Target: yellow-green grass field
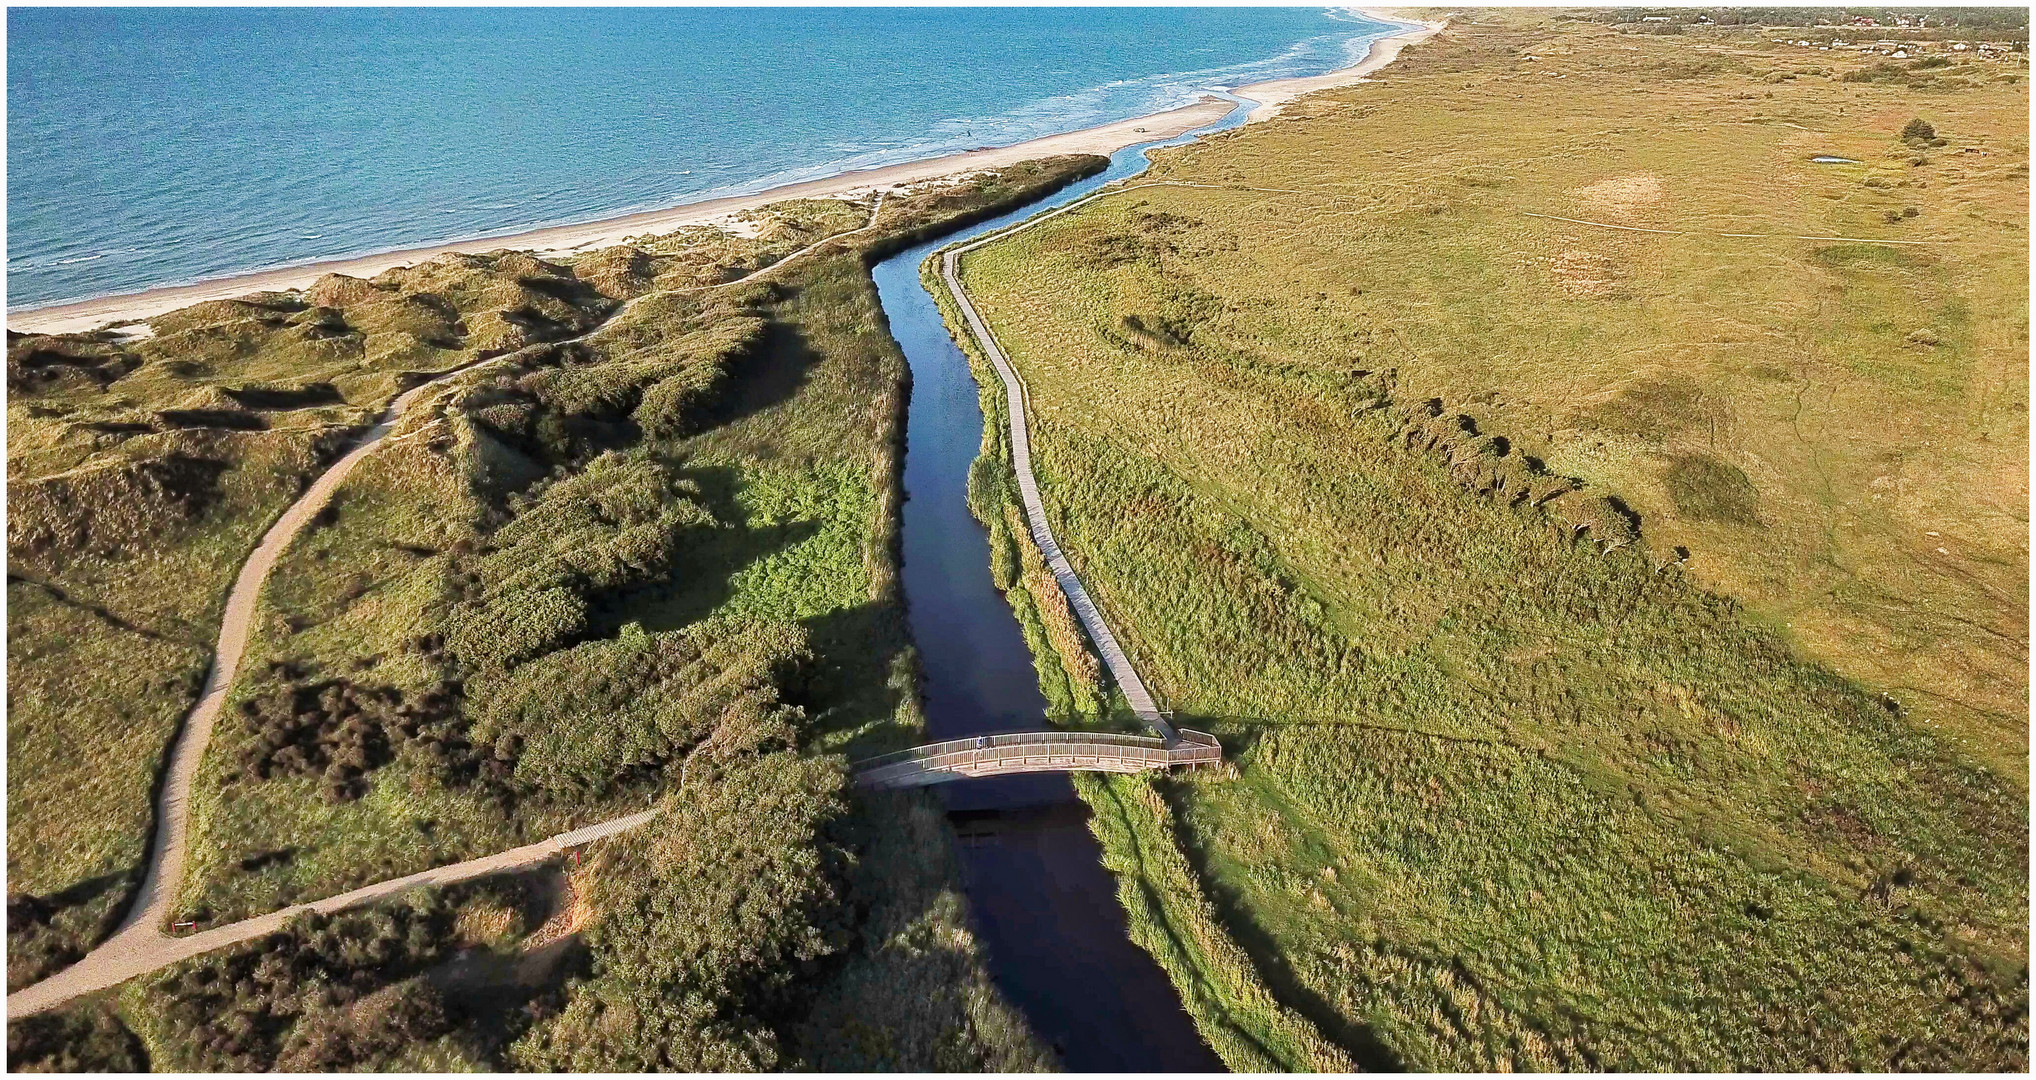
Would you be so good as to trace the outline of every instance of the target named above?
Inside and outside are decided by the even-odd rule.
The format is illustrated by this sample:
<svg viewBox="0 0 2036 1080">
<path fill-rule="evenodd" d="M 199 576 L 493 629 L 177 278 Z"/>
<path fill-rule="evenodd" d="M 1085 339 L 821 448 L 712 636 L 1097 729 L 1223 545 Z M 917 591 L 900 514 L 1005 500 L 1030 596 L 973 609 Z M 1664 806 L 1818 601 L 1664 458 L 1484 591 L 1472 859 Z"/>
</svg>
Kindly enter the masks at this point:
<svg viewBox="0 0 2036 1080">
<path fill-rule="evenodd" d="M 1030 385 L 1040 481 L 1062 542 L 1146 677 L 1186 723 L 1224 736 L 1242 776 L 1086 788 L 1141 939 L 1154 941 L 1205 1031 L 1289 1033 L 1257 1047 L 1290 1068 L 1309 1064 L 1295 1015 L 1359 1064 L 1429 1068 L 2027 1067 L 2026 512 L 2027 68 L 1963 62 L 1851 82 L 1852 55 L 1783 53 L 1741 31 L 1654 37 L 1530 11 L 1472 14 L 1361 86 L 1305 98 L 1279 117 L 1162 157 L 1150 181 L 965 257 L 962 278 Z M 1920 114 L 1945 144 L 1903 143 L 1901 129 Z M 1599 524 L 1578 537 L 1570 507 L 1591 496 Z"/>
</svg>

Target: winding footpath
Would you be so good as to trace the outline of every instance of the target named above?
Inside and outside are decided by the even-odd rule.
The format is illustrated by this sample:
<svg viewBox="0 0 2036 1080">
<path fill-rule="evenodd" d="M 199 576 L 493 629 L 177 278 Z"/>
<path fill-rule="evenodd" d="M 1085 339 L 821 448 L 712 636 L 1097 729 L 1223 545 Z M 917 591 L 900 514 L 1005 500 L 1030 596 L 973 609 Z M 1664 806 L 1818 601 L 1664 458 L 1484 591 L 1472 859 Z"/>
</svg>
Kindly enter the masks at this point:
<svg viewBox="0 0 2036 1080">
<path fill-rule="evenodd" d="M 885 198 L 879 192 L 866 225 L 818 240 L 742 277 L 713 285 L 646 293 L 619 304 L 598 326 L 572 337 L 541 343 L 446 370 L 397 396 L 375 423 L 274 522 L 242 567 L 228 595 L 212 663 L 199 698 L 173 743 L 157 802 L 155 834 L 142 884 L 130 911 L 112 936 L 70 967 L 6 997 L 6 1012 L 10 1019 L 34 1013 L 202 953 L 271 933 L 293 915 L 311 911 L 331 912 L 384 897 L 414 886 L 442 884 L 540 862 L 562 851 L 648 822 L 654 811 L 646 811 L 600 823 L 511 850 L 378 883 L 342 894 L 180 938 L 163 933 L 189 860 L 189 794 L 250 636 L 260 591 L 280 558 L 303 528 L 322 511 L 351 472 L 389 436 L 409 409 L 448 380 L 489 365 L 510 362 L 538 349 L 581 341 L 616 323 L 635 303 L 656 296 L 723 289 L 760 278 L 830 243 L 875 229 Z"/>
</svg>

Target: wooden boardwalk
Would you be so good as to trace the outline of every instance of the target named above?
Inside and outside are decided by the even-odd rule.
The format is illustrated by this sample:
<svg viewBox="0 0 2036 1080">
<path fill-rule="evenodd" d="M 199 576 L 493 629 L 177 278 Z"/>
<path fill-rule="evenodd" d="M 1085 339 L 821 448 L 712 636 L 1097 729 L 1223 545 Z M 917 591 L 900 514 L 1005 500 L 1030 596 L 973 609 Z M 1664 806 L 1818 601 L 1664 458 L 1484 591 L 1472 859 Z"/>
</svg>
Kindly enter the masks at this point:
<svg viewBox="0 0 2036 1080">
<path fill-rule="evenodd" d="M 1010 430 L 1012 461 L 1032 538 L 1083 627 L 1135 714 L 1171 746 L 1176 740 L 1175 733 L 1059 546 L 1047 519 L 1031 461 L 1026 389 L 1023 382 L 957 279 L 959 256 L 980 246 L 1029 227 L 1080 205 L 1080 201 L 1032 219 L 1016 227 L 942 253 L 941 276 L 975 339 L 991 361 L 1005 388 Z"/>
<path fill-rule="evenodd" d="M 1083 771 L 1129 773 L 1222 762 L 1222 748 L 1212 736 L 1197 731 L 1168 728 L 1176 736 L 1171 740 L 1145 736 L 1073 731 L 1009 733 L 943 741 L 857 763 L 855 783 L 865 788 L 888 789 L 926 786 L 970 778 L 1030 773 Z"/>
</svg>

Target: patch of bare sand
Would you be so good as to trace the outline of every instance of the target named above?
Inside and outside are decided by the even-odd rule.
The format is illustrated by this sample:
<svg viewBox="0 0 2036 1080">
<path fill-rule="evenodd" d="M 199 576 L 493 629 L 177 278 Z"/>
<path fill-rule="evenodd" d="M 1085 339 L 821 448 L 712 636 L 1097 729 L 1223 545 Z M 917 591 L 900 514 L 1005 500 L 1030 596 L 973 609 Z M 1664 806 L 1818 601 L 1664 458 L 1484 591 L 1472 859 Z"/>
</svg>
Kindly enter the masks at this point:
<svg viewBox="0 0 2036 1080">
<path fill-rule="evenodd" d="M 1631 223 L 1642 212 L 1663 203 L 1666 195 L 1665 187 L 1659 177 L 1647 172 L 1604 179 L 1571 191 L 1577 210 L 1585 216 L 1610 219 L 1622 223 Z"/>
</svg>

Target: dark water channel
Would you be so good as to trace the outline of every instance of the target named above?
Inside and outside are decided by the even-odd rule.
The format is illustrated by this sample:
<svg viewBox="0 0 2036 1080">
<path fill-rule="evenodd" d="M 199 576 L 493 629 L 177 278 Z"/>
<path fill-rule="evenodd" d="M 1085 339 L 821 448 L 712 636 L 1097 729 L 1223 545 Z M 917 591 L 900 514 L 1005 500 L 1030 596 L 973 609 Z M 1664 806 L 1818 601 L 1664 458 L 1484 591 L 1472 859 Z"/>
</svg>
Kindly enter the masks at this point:
<svg viewBox="0 0 2036 1080">
<path fill-rule="evenodd" d="M 1163 969 L 1133 941 L 1098 843 L 1087 829 L 1088 811 L 1063 775 L 1038 775 L 957 782 L 940 788 L 961 841 L 967 896 L 998 987 L 1075 1071 L 1221 1071 L 1223 1063 L 1200 1038 Z M 874 277 L 893 333 L 909 361 L 912 376 L 904 480 L 902 579 L 913 637 L 922 655 L 930 735 L 943 738 L 1048 727 L 1031 653 L 1006 602 L 991 583 L 987 533 L 966 506 L 966 478 L 980 447 L 984 420 L 971 371 L 919 279 L 918 266 L 934 249 L 1025 219 L 1146 168 L 1146 150 L 1243 123 L 1245 104 L 1216 124 L 1176 140 L 1127 148 L 1114 155 L 1108 170 L 1017 211 L 900 253 L 874 267 Z"/>
</svg>

